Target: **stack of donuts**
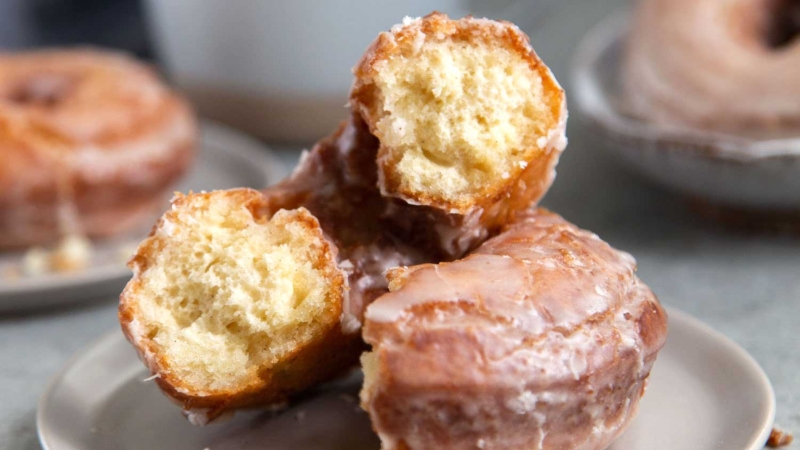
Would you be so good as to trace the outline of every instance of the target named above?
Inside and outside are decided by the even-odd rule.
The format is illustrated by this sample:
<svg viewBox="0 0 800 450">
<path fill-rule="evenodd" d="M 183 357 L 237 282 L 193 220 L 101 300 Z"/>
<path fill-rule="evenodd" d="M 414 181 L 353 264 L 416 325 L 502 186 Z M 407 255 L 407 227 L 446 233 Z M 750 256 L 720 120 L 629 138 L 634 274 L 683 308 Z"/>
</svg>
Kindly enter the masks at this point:
<svg viewBox="0 0 800 450">
<path fill-rule="evenodd" d="M 123 330 L 163 390 L 194 424 L 202 425 L 243 408 L 274 404 L 344 373 L 361 362 L 365 377 L 360 401 L 385 449 L 603 449 L 622 432 L 636 411 L 655 358 L 666 338 L 667 316 L 655 296 L 636 276 L 634 258 L 536 205 L 553 182 L 558 158 L 565 146 L 566 102 L 563 90 L 533 50 L 526 36 L 512 23 L 470 18 L 453 20 L 438 12 L 422 18 L 407 20 L 377 37 L 357 64 L 350 99 L 351 117 L 303 156 L 290 178 L 264 191 L 240 189 L 177 196 L 129 261 L 134 275 L 120 297 L 119 317 Z"/>
</svg>

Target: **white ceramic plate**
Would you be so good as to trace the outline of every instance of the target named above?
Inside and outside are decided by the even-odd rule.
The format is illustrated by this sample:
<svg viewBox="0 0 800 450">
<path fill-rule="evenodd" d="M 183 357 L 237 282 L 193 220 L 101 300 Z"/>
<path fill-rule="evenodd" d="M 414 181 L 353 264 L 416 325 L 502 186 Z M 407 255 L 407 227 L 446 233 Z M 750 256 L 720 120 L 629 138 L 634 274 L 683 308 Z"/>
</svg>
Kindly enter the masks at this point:
<svg viewBox="0 0 800 450">
<path fill-rule="evenodd" d="M 241 413 L 229 422 L 198 428 L 188 423 L 152 382 L 143 381 L 149 375 L 137 359 L 133 350 L 119 332 L 103 338 L 72 359 L 50 384 L 40 400 L 37 415 L 38 434 L 44 450 L 148 449 L 197 450 L 244 450 L 253 449 L 288 450 L 377 450 L 380 444 L 371 431 L 367 415 L 357 408 L 358 375 L 310 394 L 282 413 L 254 412 Z M 670 310 L 670 335 L 652 373 L 650 386 L 642 402 L 639 414 L 625 433 L 611 448 L 617 450 L 753 450 L 762 448 L 772 426 L 775 407 L 774 395 L 768 379 L 756 362 L 740 347 L 698 320 L 676 310 Z"/>
<path fill-rule="evenodd" d="M 100 298 L 120 292 L 130 276 L 130 271 L 125 265 L 126 253 L 149 232 L 149 226 L 136 232 L 112 239 L 94 243 L 91 267 L 75 273 L 54 273 L 11 279 L 0 276 L 0 312 L 17 311 Z M 204 121 L 201 126 L 201 143 L 195 163 L 187 176 L 174 188 L 180 192 L 243 187 L 262 188 L 281 179 L 285 174 L 284 168 L 265 146 L 242 134 L 224 126 Z M 19 266 L 23 257 L 23 252 L 0 254 L 0 273 L 8 266 Z"/>
<path fill-rule="evenodd" d="M 622 77 L 619 70 L 624 52 L 624 43 L 629 25 L 627 14 L 618 13 L 602 21 L 583 38 L 576 51 L 572 69 L 573 98 L 582 118 L 597 133 L 600 146 L 628 167 L 664 187 L 690 197 L 704 199 L 723 207 L 759 211 L 792 212 L 800 209 L 800 131 L 787 132 L 788 136 L 775 136 L 759 139 L 682 127 L 658 125 L 625 114 L 621 92 Z"/>
</svg>

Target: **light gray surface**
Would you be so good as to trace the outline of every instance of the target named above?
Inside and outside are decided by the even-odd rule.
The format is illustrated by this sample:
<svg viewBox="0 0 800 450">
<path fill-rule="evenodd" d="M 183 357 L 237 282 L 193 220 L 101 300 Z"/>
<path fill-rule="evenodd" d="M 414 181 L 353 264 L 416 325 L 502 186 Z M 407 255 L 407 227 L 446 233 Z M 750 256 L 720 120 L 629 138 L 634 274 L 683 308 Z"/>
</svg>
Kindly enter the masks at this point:
<svg viewBox="0 0 800 450">
<path fill-rule="evenodd" d="M 259 412 L 240 413 L 226 423 L 199 428 L 189 424 L 163 396 L 153 382 L 142 382 L 150 376 L 121 334 L 113 331 L 84 352 L 62 372 L 43 397 L 37 416 L 37 426 L 43 443 L 49 450 L 128 450 L 145 449 L 196 450 L 206 448 L 217 450 L 261 450 L 268 441 L 270 450 L 377 450 L 380 445 L 370 426 L 367 414 L 357 406 L 357 396 L 362 380 L 358 373 L 335 386 L 329 386 L 322 392 L 297 402 L 289 409 L 278 414 Z M 724 336 L 684 313 L 670 309 L 670 335 L 651 376 L 647 394 L 640 404 L 638 416 L 609 450 L 671 450 L 687 448 L 698 450 L 760 450 L 770 431 L 775 407 L 770 385 L 764 373 L 748 354 Z M 729 408 L 734 402 L 739 408 Z"/>
<path fill-rule="evenodd" d="M 777 400 L 777 423 L 800 434 L 800 237 L 763 236 L 725 231 L 687 212 L 683 200 L 649 186 L 623 170 L 596 149 L 594 137 L 585 133 L 579 117 L 573 113 L 569 127 L 570 144 L 558 168 L 559 176 L 544 204 L 579 225 L 596 232 L 613 245 L 635 254 L 640 264 L 640 274 L 666 304 L 682 309 L 705 321 L 747 349 L 763 367 L 773 383 Z M 116 328 L 114 299 L 101 304 L 22 317 L 0 317 L 0 450 L 38 449 L 34 426 L 35 403 L 50 377 L 70 355 L 104 332 Z M 532 35 L 532 44 L 569 91 L 567 68 L 572 51 L 583 33 L 604 16 L 624 3 L 620 0 L 563 1 L 536 31 L 526 28 L 523 18 L 514 19 Z M 297 155 L 289 151 L 281 153 L 286 162 L 295 163 Z M 786 449 L 800 449 L 797 442 Z"/>
</svg>

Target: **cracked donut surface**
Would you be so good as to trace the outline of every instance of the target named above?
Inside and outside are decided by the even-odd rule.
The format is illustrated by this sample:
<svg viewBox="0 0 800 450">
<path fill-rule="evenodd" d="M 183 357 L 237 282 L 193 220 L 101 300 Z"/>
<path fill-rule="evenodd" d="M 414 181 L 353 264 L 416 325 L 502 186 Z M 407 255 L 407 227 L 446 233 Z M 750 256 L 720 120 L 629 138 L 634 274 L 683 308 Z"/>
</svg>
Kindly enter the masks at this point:
<svg viewBox="0 0 800 450">
<path fill-rule="evenodd" d="M 365 379 L 360 399 L 382 441 L 382 450 L 446 448 L 451 449 L 603 449 L 622 432 L 635 413 L 653 363 L 666 338 L 667 316 L 656 297 L 635 275 L 635 261 L 630 255 L 613 249 L 594 234 L 581 230 L 554 214 L 540 209 L 527 212 L 464 259 L 453 262 L 392 269 L 388 275 L 391 291 L 366 308 L 364 338 L 373 348 L 362 357 Z"/>
</svg>

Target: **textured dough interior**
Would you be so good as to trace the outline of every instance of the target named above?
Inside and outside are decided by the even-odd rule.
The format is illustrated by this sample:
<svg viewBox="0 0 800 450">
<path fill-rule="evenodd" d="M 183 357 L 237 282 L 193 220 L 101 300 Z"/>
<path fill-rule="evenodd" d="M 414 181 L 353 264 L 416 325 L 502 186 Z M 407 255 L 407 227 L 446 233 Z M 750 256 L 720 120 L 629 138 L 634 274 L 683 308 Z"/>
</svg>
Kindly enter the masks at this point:
<svg viewBox="0 0 800 450">
<path fill-rule="evenodd" d="M 518 172 L 538 149 L 537 139 L 546 133 L 555 120 L 545 96 L 541 77 L 521 55 L 496 44 L 434 39 L 430 36 L 411 58 L 398 55 L 388 59 L 375 76 L 383 105 L 378 108 L 377 132 L 383 145 L 390 149 L 389 160 L 395 164 L 405 189 L 446 198 L 470 198 L 496 182 Z"/>
<path fill-rule="evenodd" d="M 143 284 L 138 301 L 149 335 L 162 350 L 174 373 L 194 386 L 210 390 L 222 390 L 236 386 L 257 375 L 260 368 L 280 361 L 338 319 L 330 302 L 330 284 L 326 281 L 325 264 L 332 264 L 332 256 L 325 249 L 321 230 L 309 226 L 310 215 L 306 210 L 280 211 L 269 221 L 257 221 L 245 205 L 222 195 L 188 206 L 186 213 L 174 209 L 161 229 L 171 237 L 142 277 Z"/>
</svg>

